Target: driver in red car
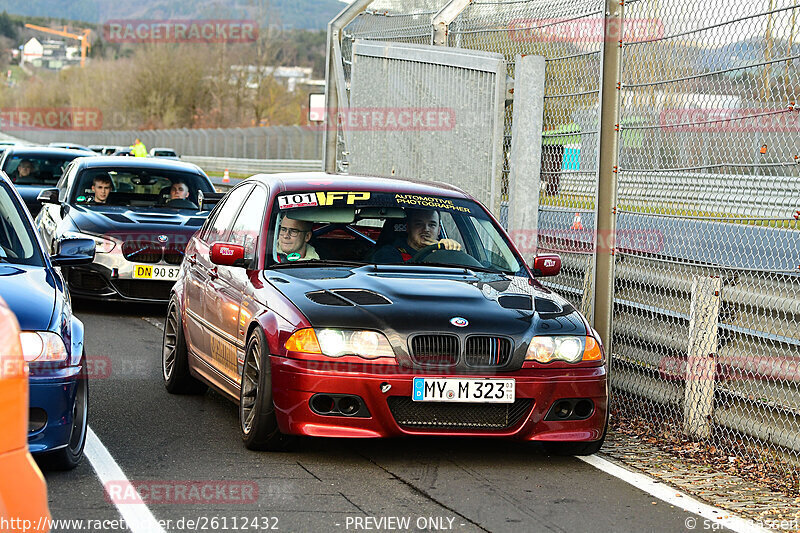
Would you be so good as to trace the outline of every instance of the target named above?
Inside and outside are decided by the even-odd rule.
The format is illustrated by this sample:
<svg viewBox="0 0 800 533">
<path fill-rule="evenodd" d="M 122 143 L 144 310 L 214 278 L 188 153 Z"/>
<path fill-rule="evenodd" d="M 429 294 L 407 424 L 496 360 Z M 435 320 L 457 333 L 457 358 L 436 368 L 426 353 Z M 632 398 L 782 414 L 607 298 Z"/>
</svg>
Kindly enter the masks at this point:
<svg viewBox="0 0 800 533">
<path fill-rule="evenodd" d="M 382 246 L 376 251 L 373 257 L 373 261 L 378 264 L 409 262 L 418 251 L 430 245 L 439 244 L 441 249 L 459 251 L 461 250 L 461 245 L 453 239 L 438 239 L 440 232 L 440 213 L 435 210 L 413 209 L 406 209 L 406 224 L 407 230 L 406 235 L 399 235 L 393 243 Z M 390 220 L 385 223 L 392 223 Z"/>
</svg>

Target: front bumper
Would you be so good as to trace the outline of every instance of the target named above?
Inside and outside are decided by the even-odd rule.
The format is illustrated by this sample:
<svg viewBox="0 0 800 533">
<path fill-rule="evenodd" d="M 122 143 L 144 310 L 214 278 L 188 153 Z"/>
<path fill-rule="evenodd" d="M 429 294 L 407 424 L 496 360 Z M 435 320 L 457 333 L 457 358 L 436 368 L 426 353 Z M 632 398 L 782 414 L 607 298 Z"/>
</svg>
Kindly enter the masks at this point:
<svg viewBox="0 0 800 533">
<path fill-rule="evenodd" d="M 87 266 L 69 267 L 64 267 L 63 270 L 71 295 L 76 298 L 93 299 L 108 301 L 121 301 L 159 303 L 164 303 L 168 302 L 171 290 L 176 280 L 155 280 L 137 279 L 133 277 L 134 263 L 126 261 L 120 254 L 97 254 L 95 262 Z M 171 269 L 179 269 L 180 265 L 170 264 L 162 262 L 149 265 Z"/>
<path fill-rule="evenodd" d="M 29 449 L 31 453 L 40 453 L 62 448 L 68 444 L 73 423 L 73 412 L 76 399 L 78 379 L 87 379 L 81 376 L 81 367 L 68 367 L 62 369 L 47 371 L 42 375 L 36 375 L 32 372 L 29 381 L 30 398 L 29 405 L 30 410 L 28 440 Z"/>
<path fill-rule="evenodd" d="M 341 370 L 333 363 L 322 366 L 318 363 L 273 356 L 271 360 L 273 396 L 281 432 L 291 434 L 326 437 L 390 437 L 410 435 L 495 436 L 522 440 L 592 442 L 602 438 L 607 418 L 608 404 L 607 374 L 604 367 L 567 369 L 526 369 L 498 374 L 451 375 L 419 371 L 394 366 L 360 365 L 356 370 L 343 364 Z M 488 424 L 483 428 L 480 422 L 486 412 L 486 404 L 464 404 L 420 402 L 410 402 L 413 377 L 510 378 L 515 379 L 516 397 L 522 403 L 509 407 L 509 417 L 514 408 L 524 411 L 509 419 L 506 427 Z M 367 417 L 317 415 L 309 405 L 311 397 L 316 393 L 357 395 L 361 398 L 370 412 Z M 553 404 L 560 399 L 588 398 L 595 404 L 592 414 L 584 420 L 544 420 Z M 439 426 L 436 421 L 437 406 L 441 406 L 465 421 L 459 428 Z M 432 418 L 430 424 L 418 423 L 409 425 L 408 417 L 413 415 L 416 406 L 419 413 Z M 471 416 L 476 423 L 469 428 Z"/>
</svg>

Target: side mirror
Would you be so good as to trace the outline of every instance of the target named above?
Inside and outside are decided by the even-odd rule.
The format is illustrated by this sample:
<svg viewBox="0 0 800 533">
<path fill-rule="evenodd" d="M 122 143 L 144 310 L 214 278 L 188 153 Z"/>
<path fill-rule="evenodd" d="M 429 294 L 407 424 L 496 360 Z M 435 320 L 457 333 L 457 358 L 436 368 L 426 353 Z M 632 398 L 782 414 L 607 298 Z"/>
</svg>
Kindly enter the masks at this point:
<svg viewBox="0 0 800 533">
<path fill-rule="evenodd" d="M 42 203 L 60 204 L 59 197 L 59 188 L 48 188 L 40 191 L 37 197 L 37 201 Z"/>
<path fill-rule="evenodd" d="M 219 242 L 211 244 L 210 259 L 213 264 L 227 266 L 244 266 L 244 257 L 245 251 L 243 246 L 230 243 Z"/>
<path fill-rule="evenodd" d="M 91 239 L 77 238 L 68 238 L 58 241 L 57 246 L 57 254 L 50 257 L 52 263 L 56 266 L 67 266 L 87 264 L 93 262 L 95 257 L 95 241 Z"/>
<path fill-rule="evenodd" d="M 556 254 L 544 254 L 535 256 L 532 270 L 534 275 L 540 277 L 549 277 L 558 275 L 560 272 L 562 262 L 560 256 Z"/>
</svg>

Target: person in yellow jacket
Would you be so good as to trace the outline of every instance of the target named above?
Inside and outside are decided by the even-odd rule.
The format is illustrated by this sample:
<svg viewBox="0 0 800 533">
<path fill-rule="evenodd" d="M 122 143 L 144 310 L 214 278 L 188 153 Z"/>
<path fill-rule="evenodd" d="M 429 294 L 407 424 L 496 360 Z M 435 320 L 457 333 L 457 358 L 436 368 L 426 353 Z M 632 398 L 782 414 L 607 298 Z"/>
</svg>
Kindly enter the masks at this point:
<svg viewBox="0 0 800 533">
<path fill-rule="evenodd" d="M 132 154 L 136 157 L 147 157 L 147 150 L 144 144 L 139 138 L 135 138 L 135 143 L 131 146 Z"/>
</svg>

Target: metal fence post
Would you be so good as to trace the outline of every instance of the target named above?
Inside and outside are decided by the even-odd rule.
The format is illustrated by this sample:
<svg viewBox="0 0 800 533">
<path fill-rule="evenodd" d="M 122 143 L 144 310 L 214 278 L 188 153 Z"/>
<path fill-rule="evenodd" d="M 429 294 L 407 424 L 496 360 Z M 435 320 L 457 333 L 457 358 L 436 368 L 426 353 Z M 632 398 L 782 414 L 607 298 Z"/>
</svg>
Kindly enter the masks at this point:
<svg viewBox="0 0 800 533">
<path fill-rule="evenodd" d="M 696 277 L 692 286 L 692 294 L 689 331 L 688 361 L 686 366 L 684 400 L 684 433 L 691 437 L 706 439 L 711 436 L 711 421 L 713 406 L 715 382 L 716 358 L 718 343 L 718 327 L 722 281 L 720 277 Z"/>
<path fill-rule="evenodd" d="M 515 88 L 510 155 L 509 160 L 508 197 L 508 231 L 517 242 L 525 242 L 525 259 L 531 263 L 537 252 L 539 203 L 539 193 L 541 174 L 542 131 L 543 127 L 546 61 L 543 56 L 529 56 L 515 55 Z"/>
<path fill-rule="evenodd" d="M 600 124 L 597 197 L 595 204 L 596 235 L 594 243 L 599 243 L 601 235 L 609 243 L 616 230 L 616 206 L 618 158 L 618 136 L 615 126 L 619 121 L 619 87 L 622 59 L 622 48 L 609 40 L 609 27 L 623 28 L 623 3 L 618 0 L 606 0 L 600 105 Z M 614 301 L 614 250 L 607 246 L 596 246 L 594 257 L 594 282 L 595 292 L 593 324 L 604 343 L 609 363 L 612 357 L 612 317 Z"/>
<path fill-rule="evenodd" d="M 335 173 L 337 157 L 337 137 L 338 129 L 336 124 L 331 124 L 331 118 L 336 119 L 340 105 L 346 101 L 346 87 L 344 83 L 343 66 L 341 62 L 341 32 L 345 27 L 371 4 L 373 0 L 355 0 L 341 11 L 328 25 L 327 38 L 326 82 L 325 99 L 325 126 L 324 163 L 326 172 Z"/>
</svg>

